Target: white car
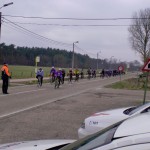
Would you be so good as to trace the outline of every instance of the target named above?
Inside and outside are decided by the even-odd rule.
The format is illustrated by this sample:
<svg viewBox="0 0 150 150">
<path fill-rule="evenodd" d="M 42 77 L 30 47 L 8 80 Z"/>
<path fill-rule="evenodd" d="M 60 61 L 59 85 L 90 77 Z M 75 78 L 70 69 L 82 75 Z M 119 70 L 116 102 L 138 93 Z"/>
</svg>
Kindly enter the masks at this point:
<svg viewBox="0 0 150 150">
<path fill-rule="evenodd" d="M 70 144 L 65 147 L 64 147 L 60 150 L 150 150 L 150 112 L 146 112 L 148 113 L 143 113 L 129 118 L 123 121 L 121 121 L 110 126 L 98 132 L 93 134 L 74 142 L 75 143 Z"/>
<path fill-rule="evenodd" d="M 49 150 L 53 149 L 51 150 L 56 150 L 61 148 L 75 141 L 76 140 L 37 140 L 35 141 L 26 141 L 11 143 L 4 144 L 0 145 L 0 150 Z"/>
<path fill-rule="evenodd" d="M 0 150 L 149 150 L 150 148 L 150 112 L 146 113 L 145 113 L 137 115 L 123 121 L 118 122 L 98 132 L 76 141 L 74 140 L 43 140 L 39 141 L 23 142 L 19 142 L 0 145 Z"/>
<path fill-rule="evenodd" d="M 117 122 L 125 119 L 132 116 L 139 114 L 143 112 L 146 112 L 150 111 L 150 103 L 146 103 L 146 104 L 135 107 L 122 108 L 110 110 L 96 113 L 89 117 L 84 120 L 84 122 L 78 130 L 78 137 L 81 138 L 85 137 L 86 136 L 97 132 Z"/>
</svg>

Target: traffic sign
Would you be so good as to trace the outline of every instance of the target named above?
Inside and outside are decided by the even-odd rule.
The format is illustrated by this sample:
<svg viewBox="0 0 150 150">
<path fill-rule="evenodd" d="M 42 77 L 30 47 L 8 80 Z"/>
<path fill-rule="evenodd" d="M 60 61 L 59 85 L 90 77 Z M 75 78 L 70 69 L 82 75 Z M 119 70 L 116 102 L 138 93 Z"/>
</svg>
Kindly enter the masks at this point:
<svg viewBox="0 0 150 150">
<path fill-rule="evenodd" d="M 146 71 L 149 72 L 150 70 L 150 57 L 148 60 L 144 65 L 142 69 L 142 71 Z"/>
<path fill-rule="evenodd" d="M 40 62 L 40 56 L 36 56 L 36 57 L 35 61 L 38 62 Z"/>
<path fill-rule="evenodd" d="M 119 71 L 123 71 L 124 69 L 124 67 L 123 66 L 119 66 L 118 69 Z"/>
</svg>

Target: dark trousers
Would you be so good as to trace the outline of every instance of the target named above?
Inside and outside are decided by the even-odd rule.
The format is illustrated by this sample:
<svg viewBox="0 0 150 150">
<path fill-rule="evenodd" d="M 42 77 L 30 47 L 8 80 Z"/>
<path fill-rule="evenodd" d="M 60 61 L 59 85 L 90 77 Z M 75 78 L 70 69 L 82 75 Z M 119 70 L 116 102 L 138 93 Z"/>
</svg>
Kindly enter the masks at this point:
<svg viewBox="0 0 150 150">
<path fill-rule="evenodd" d="M 62 84 L 64 84 L 65 76 L 66 75 L 62 75 Z"/>
<path fill-rule="evenodd" d="M 69 75 L 69 82 L 72 82 L 72 75 Z"/>
<path fill-rule="evenodd" d="M 8 87 L 8 78 L 4 78 L 3 80 L 2 87 L 2 91 L 3 93 L 7 93 Z"/>
<path fill-rule="evenodd" d="M 60 76 L 57 76 L 58 80 L 58 84 L 60 85 L 60 83 L 62 80 Z"/>
<path fill-rule="evenodd" d="M 41 86 L 43 82 L 43 77 L 41 77 Z"/>
<path fill-rule="evenodd" d="M 41 83 L 41 87 L 43 82 L 43 77 L 39 75 L 37 76 L 38 82 L 42 82 Z M 39 77 L 40 77 L 40 78 L 39 79 Z M 42 81 L 40 81 L 40 80 L 41 80 Z"/>
</svg>

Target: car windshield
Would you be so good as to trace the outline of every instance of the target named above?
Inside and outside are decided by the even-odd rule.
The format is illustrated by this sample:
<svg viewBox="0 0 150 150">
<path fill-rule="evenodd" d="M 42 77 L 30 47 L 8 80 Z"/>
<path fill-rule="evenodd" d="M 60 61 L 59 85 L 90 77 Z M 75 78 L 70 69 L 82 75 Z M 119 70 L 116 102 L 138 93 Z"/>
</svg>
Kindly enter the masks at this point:
<svg viewBox="0 0 150 150">
<path fill-rule="evenodd" d="M 150 106 L 150 103 L 145 103 L 147 104 L 141 105 L 132 110 L 129 114 L 130 115 L 131 115 L 139 111 L 139 110 L 143 110 L 145 107 L 145 109 Z"/>
<path fill-rule="evenodd" d="M 89 150 L 102 146 L 111 142 L 113 138 L 115 132 L 118 127 L 122 122 L 123 121 L 119 122 L 110 126 L 107 128 L 106 128 L 103 130 L 91 135 L 77 141 L 61 149 L 62 150 L 66 150 L 70 149 L 77 150 Z"/>
</svg>

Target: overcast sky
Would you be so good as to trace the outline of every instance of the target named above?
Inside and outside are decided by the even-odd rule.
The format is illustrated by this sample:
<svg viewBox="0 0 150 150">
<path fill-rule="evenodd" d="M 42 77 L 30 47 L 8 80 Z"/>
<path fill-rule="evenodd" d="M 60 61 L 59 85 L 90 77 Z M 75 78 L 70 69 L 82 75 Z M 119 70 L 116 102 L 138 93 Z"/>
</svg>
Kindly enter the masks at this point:
<svg viewBox="0 0 150 150">
<path fill-rule="evenodd" d="M 147 8 L 150 6 L 150 0 L 11 0 L 0 0 L 0 7 L 7 3 L 11 2 L 15 3 L 13 5 L 6 7 L 1 8 L 2 16 L 4 17 L 1 30 L 1 43 L 3 42 L 7 44 L 13 44 L 17 46 L 40 47 L 48 47 L 59 48 L 63 49 L 72 50 L 73 42 L 80 41 L 76 44 L 79 48 L 75 47 L 75 51 L 82 54 L 87 54 L 92 57 L 97 58 L 97 52 L 100 59 L 108 58 L 106 59 L 114 58 L 121 61 L 129 61 L 140 60 L 139 55 L 134 52 L 131 47 L 129 40 L 129 35 L 128 28 L 132 21 L 130 20 L 88 20 L 54 19 L 44 19 L 47 18 L 66 18 L 89 19 L 96 19 L 127 18 L 131 18 L 134 12 L 139 12 L 139 10 Z M 23 18 L 26 17 L 41 17 L 40 19 L 36 18 Z M 105 25 L 103 26 L 86 26 L 88 25 Z M 124 26 L 110 26 L 112 25 L 126 25 Z M 21 17 L 12 17 L 14 16 L 23 16 Z M 84 25 L 82 26 L 73 26 L 75 25 Z M 34 33 L 38 34 L 36 36 Z M 11 22 L 16 24 L 9 23 Z M 38 36 L 39 35 L 44 37 Z"/>
</svg>

